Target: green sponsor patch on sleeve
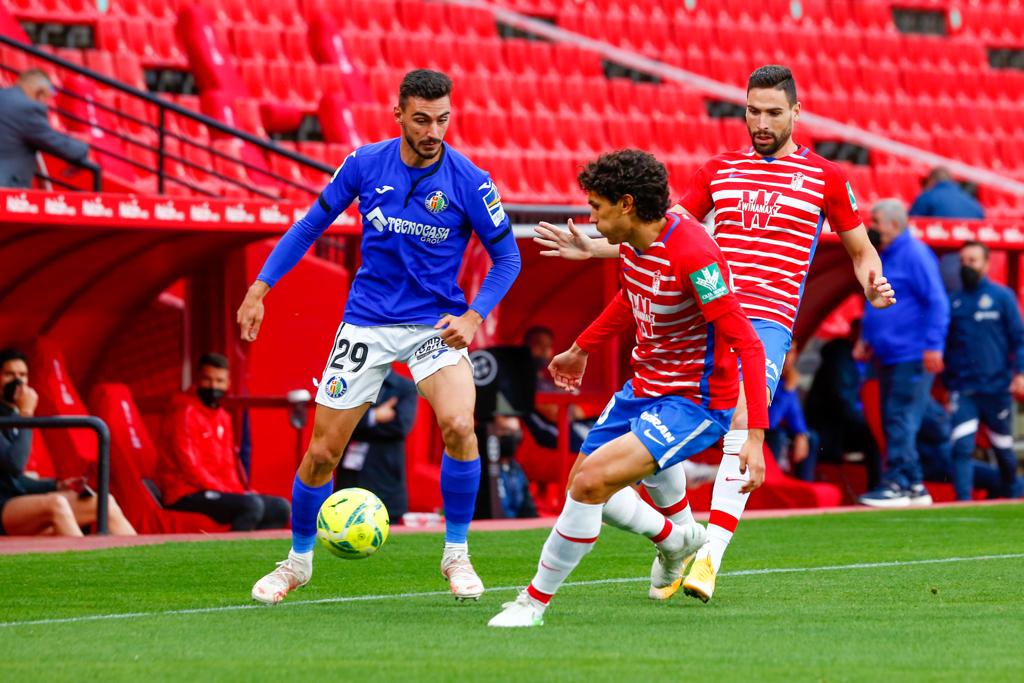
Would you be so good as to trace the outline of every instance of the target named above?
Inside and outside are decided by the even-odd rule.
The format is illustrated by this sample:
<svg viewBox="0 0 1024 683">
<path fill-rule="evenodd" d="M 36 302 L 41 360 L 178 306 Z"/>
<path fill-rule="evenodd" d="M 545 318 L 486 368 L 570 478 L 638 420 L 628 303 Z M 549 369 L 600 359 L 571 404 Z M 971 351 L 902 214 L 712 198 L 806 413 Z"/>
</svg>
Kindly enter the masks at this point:
<svg viewBox="0 0 1024 683">
<path fill-rule="evenodd" d="M 724 296 L 730 292 L 728 285 L 724 280 L 718 264 L 712 262 L 710 265 L 699 270 L 689 274 L 690 279 L 702 305 L 720 298 Z"/>
<path fill-rule="evenodd" d="M 854 212 L 858 211 L 858 206 L 851 186 L 850 181 L 846 182 L 846 188 L 848 193 L 849 201 Z"/>
</svg>

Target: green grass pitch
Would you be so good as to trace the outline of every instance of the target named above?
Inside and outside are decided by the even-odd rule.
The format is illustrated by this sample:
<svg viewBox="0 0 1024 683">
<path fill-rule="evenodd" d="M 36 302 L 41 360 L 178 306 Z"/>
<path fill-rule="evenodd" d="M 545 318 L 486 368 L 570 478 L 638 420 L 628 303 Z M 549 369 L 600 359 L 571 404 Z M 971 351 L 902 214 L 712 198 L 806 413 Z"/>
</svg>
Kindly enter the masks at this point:
<svg viewBox="0 0 1024 683">
<path fill-rule="evenodd" d="M 609 528 L 549 608 L 544 628 L 512 631 L 490 629 L 484 624 L 532 575 L 546 530 L 471 534 L 475 565 L 490 590 L 478 603 L 456 604 L 438 573 L 440 537 L 422 534 L 392 536 L 376 556 L 360 561 L 341 561 L 318 548 L 313 582 L 275 608 L 249 606 L 250 585 L 287 553 L 287 540 L 183 543 L 100 551 L 0 557 L 0 680 L 345 681 L 695 681 L 1024 681 L 1024 505 L 997 505 L 744 521 L 726 559 L 715 597 L 707 606 L 680 594 L 663 604 L 645 597 L 652 550 L 648 541 Z M 141 616 L 57 622 L 51 620 L 127 613 Z"/>
</svg>

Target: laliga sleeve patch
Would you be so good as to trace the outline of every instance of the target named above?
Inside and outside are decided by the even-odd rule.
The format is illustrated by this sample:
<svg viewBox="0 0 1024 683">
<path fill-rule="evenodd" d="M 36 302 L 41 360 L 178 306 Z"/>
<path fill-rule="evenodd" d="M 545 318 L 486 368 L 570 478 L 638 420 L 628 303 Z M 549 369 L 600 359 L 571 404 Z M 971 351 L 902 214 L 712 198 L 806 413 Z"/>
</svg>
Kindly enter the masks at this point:
<svg viewBox="0 0 1024 683">
<path fill-rule="evenodd" d="M 699 298 L 701 304 L 705 304 L 727 295 L 730 291 L 728 285 L 724 280 L 718 264 L 713 263 L 688 275 Z"/>
<path fill-rule="evenodd" d="M 482 199 L 494 226 L 497 227 L 505 220 L 506 215 L 502 205 L 500 196 L 496 187 L 492 181 L 488 180 L 478 188 L 482 195 Z"/>
<path fill-rule="evenodd" d="M 849 181 L 846 182 L 846 187 L 851 207 L 854 212 L 858 212 L 858 207 L 851 185 Z"/>
</svg>

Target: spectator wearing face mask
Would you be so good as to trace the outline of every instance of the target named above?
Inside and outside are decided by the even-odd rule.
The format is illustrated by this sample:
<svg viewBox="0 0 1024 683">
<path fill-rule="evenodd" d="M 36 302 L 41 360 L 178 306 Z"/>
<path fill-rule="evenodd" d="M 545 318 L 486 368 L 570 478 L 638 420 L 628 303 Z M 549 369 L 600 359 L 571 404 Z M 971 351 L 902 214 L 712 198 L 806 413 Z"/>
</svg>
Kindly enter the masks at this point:
<svg viewBox="0 0 1024 683">
<path fill-rule="evenodd" d="M 258 494 L 249 488 L 246 476 L 236 452 L 230 415 L 220 405 L 230 385 L 229 365 L 226 357 L 215 353 L 207 353 L 200 357 L 194 391 L 177 397 L 163 424 L 164 450 L 157 467 L 156 479 L 161 492 L 164 506 L 170 509 L 200 513 L 237 531 L 282 528 L 287 525 L 290 514 L 290 504 L 283 498 Z"/>
<path fill-rule="evenodd" d="M 916 437 L 925 412 L 935 374 L 943 371 L 943 355 L 949 319 L 949 302 L 942 283 L 936 255 L 910 233 L 905 205 L 899 199 L 882 199 L 872 207 L 869 238 L 878 243 L 885 276 L 898 294 L 896 304 L 886 309 L 866 307 L 862 327 L 862 341 L 855 350 L 855 359 L 873 360 L 879 379 L 882 424 L 887 448 L 887 458 L 879 486 L 858 498 L 862 504 L 883 507 L 932 504 L 932 498 L 923 482 L 923 473 L 916 445 Z"/>
<path fill-rule="evenodd" d="M 969 241 L 960 248 L 962 290 L 950 294 L 951 320 L 946 345 L 944 383 L 949 392 L 952 423 L 954 484 L 958 500 L 970 500 L 974 481 L 973 455 L 978 427 L 985 425 L 998 462 L 1002 483 L 1001 496 L 1010 497 L 1016 493 L 1018 463 L 1013 448 L 1012 418 L 1013 414 L 1013 395 L 1024 396 L 1024 329 L 1014 291 L 988 280 L 989 255 L 987 247 L 982 242 Z"/>
</svg>

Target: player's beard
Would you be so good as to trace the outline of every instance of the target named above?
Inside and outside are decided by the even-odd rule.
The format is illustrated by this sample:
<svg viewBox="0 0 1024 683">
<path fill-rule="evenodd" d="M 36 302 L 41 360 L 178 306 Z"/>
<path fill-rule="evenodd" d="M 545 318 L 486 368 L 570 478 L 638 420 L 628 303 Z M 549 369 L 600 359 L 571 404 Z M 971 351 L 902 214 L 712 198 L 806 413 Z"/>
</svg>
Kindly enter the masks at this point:
<svg viewBox="0 0 1024 683">
<path fill-rule="evenodd" d="M 436 142 L 437 144 L 436 150 L 432 153 L 427 153 L 421 150 L 418 145 L 408 133 L 403 130 L 404 137 L 406 142 L 416 155 L 425 160 L 435 159 L 441 151 L 443 146 L 441 140 L 429 138 L 422 140 L 419 144 L 426 142 Z"/>
<path fill-rule="evenodd" d="M 792 135 L 792 124 L 781 134 L 776 134 L 770 131 L 752 130 L 748 129 L 752 144 L 755 150 L 759 155 L 767 157 L 772 156 L 788 142 Z M 768 134 L 772 136 L 773 140 L 769 145 L 765 146 L 755 140 L 755 136 L 760 134 Z"/>
</svg>

